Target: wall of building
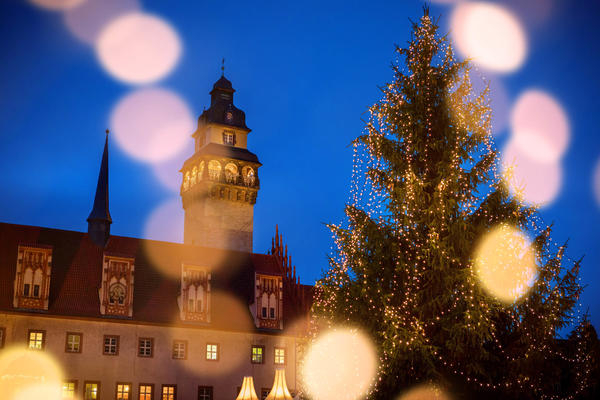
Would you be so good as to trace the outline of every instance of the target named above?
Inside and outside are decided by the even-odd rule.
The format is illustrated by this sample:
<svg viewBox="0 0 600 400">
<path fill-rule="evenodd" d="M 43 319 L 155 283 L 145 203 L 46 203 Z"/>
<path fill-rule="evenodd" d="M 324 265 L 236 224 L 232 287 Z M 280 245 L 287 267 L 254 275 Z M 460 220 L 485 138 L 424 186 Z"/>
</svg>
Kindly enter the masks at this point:
<svg viewBox="0 0 600 400">
<path fill-rule="evenodd" d="M 77 319 L 49 316 L 24 315 L 0 313 L 0 327 L 6 328 L 5 349 L 15 346 L 26 348 L 29 329 L 42 330 L 46 332 L 44 351 L 50 355 L 63 366 L 66 380 L 77 380 L 77 396 L 83 397 L 84 381 L 101 381 L 100 400 L 115 399 L 116 382 L 132 383 L 133 399 L 137 399 L 139 383 L 154 384 L 154 400 L 160 400 L 161 384 L 177 384 L 177 399 L 197 399 L 198 386 L 212 386 L 214 400 L 230 400 L 235 399 L 237 389 L 241 384 L 244 376 L 253 376 L 258 398 L 262 388 L 271 388 L 276 368 L 285 368 L 288 387 L 294 393 L 297 383 L 296 348 L 299 339 L 287 336 L 210 330 L 206 329 L 159 326 L 98 319 Z M 66 332 L 79 332 L 83 333 L 81 353 L 66 353 L 65 348 Z M 103 335 L 119 335 L 119 355 L 103 355 Z M 153 357 L 138 357 L 138 338 L 154 338 Z M 172 340 L 187 340 L 187 360 L 172 359 Z M 251 345 L 265 346 L 264 364 L 251 364 Z M 205 355 L 207 342 L 219 344 L 219 360 L 207 361 Z M 274 358 L 275 347 L 285 347 L 285 365 L 276 365 Z"/>
</svg>

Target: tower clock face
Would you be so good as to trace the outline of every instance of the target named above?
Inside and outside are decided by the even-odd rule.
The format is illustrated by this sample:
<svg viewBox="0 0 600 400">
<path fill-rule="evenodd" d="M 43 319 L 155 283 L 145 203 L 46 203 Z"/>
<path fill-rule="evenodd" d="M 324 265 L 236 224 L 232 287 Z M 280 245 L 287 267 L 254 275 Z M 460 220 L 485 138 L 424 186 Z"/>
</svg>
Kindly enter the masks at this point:
<svg viewBox="0 0 600 400">
<path fill-rule="evenodd" d="M 232 112 L 227 112 L 226 115 L 226 120 L 229 122 L 231 122 L 233 118 L 233 116 Z"/>
</svg>

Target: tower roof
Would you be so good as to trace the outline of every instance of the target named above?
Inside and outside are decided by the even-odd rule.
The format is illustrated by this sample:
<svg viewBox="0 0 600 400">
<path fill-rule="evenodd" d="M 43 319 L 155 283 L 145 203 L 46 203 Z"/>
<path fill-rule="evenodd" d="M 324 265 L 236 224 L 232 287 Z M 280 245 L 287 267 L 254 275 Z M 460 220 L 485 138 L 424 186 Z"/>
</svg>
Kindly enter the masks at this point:
<svg viewBox="0 0 600 400">
<path fill-rule="evenodd" d="M 103 221 L 109 224 L 112 223 L 112 219 L 110 215 L 109 208 L 108 172 L 108 129 L 107 132 L 98 180 L 93 207 L 87 219 L 88 222 L 95 221 Z"/>
<path fill-rule="evenodd" d="M 215 123 L 245 130 L 249 132 L 251 130 L 246 126 L 245 119 L 245 113 L 233 105 L 233 98 L 234 90 L 231 82 L 223 75 L 213 84 L 213 88 L 210 92 L 211 98 L 211 104 L 210 108 L 206 109 L 199 118 L 199 124 Z"/>
</svg>

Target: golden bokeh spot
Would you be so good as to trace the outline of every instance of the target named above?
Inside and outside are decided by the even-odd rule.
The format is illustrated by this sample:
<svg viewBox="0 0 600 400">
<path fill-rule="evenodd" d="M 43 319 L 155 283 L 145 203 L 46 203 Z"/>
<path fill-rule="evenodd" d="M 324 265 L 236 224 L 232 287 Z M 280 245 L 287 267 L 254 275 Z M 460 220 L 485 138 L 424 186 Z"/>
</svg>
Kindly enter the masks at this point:
<svg viewBox="0 0 600 400">
<path fill-rule="evenodd" d="M 35 400 L 39 399 L 50 400 L 60 400 L 62 387 L 63 375 L 62 368 L 51 356 L 44 352 L 20 348 L 8 348 L 1 351 L 0 356 L 0 391 L 2 399 L 11 400 Z"/>
<path fill-rule="evenodd" d="M 301 373 L 307 390 L 312 398 L 316 400 L 334 399 L 345 400 L 353 400 L 365 395 L 373 381 L 376 373 L 377 363 L 377 358 L 375 349 L 368 337 L 358 331 L 352 329 L 342 328 L 329 331 L 319 336 L 307 351 Z"/>
<path fill-rule="evenodd" d="M 476 248 L 474 259 L 476 273 L 482 286 L 488 294 L 507 304 L 512 303 L 520 299 L 529 291 L 536 277 L 535 251 L 526 235 L 518 229 L 506 224 L 500 224 L 483 236 Z"/>
<path fill-rule="evenodd" d="M 425 385 L 420 385 L 409 390 L 401 395 L 397 400 L 451 400 L 451 397 L 440 388 L 434 385 L 424 384 Z"/>
</svg>

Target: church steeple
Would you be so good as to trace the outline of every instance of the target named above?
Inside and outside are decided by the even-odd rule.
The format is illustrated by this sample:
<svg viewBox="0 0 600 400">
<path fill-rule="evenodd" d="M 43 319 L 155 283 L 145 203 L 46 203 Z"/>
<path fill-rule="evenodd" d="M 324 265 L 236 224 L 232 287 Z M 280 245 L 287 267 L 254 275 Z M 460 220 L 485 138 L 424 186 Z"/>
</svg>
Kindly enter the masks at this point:
<svg viewBox="0 0 600 400">
<path fill-rule="evenodd" d="M 112 222 L 109 210 L 108 166 L 108 135 L 109 131 L 107 129 L 105 144 L 100 169 L 95 197 L 92 210 L 87 219 L 88 225 L 88 233 L 91 240 L 100 247 L 104 247 L 106 244 L 110 235 L 110 226 Z"/>
</svg>

